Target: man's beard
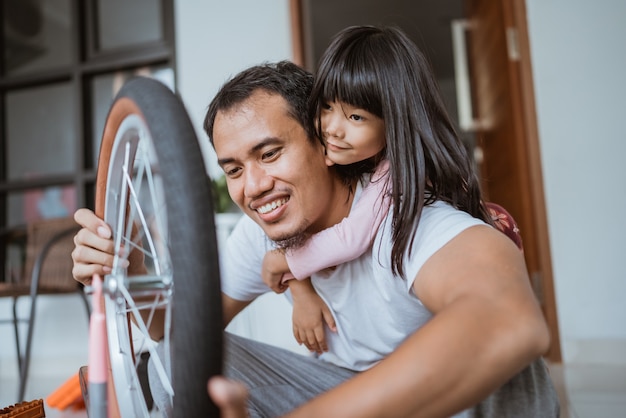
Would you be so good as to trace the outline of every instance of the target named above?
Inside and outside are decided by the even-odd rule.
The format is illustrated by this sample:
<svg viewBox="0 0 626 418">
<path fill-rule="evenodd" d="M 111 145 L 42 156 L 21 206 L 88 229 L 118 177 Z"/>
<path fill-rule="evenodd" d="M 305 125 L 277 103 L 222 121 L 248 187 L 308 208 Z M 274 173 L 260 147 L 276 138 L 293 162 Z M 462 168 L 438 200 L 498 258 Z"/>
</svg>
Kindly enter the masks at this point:
<svg viewBox="0 0 626 418">
<path fill-rule="evenodd" d="M 300 232 L 295 235 L 281 239 L 276 240 L 274 241 L 278 249 L 285 250 L 283 251 L 294 250 L 300 248 L 304 245 L 307 240 L 311 235 L 305 232 Z"/>
<path fill-rule="evenodd" d="M 278 249 L 285 250 L 285 251 L 297 249 L 302 247 L 311 235 L 311 234 L 306 231 L 310 223 L 304 220 L 298 229 L 294 232 L 290 233 L 289 236 L 279 237 L 273 240 L 276 245 Z"/>
</svg>

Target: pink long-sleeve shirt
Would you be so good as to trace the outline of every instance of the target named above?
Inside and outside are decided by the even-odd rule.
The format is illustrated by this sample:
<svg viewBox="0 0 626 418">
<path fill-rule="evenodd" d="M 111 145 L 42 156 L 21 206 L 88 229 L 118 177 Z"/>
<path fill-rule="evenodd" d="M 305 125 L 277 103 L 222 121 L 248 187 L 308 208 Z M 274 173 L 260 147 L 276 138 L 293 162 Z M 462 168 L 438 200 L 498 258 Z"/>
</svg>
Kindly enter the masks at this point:
<svg viewBox="0 0 626 418">
<path fill-rule="evenodd" d="M 305 279 L 315 272 L 356 259 L 368 249 L 389 209 L 391 198 L 388 192 L 389 184 L 389 160 L 384 160 L 378 165 L 369 182 L 363 189 L 360 198 L 353 207 L 349 215 L 339 223 L 316 234 L 312 235 L 302 247 L 286 252 L 286 259 L 293 276 L 298 279 Z M 283 277 L 283 281 L 291 278 L 288 274 Z"/>
</svg>

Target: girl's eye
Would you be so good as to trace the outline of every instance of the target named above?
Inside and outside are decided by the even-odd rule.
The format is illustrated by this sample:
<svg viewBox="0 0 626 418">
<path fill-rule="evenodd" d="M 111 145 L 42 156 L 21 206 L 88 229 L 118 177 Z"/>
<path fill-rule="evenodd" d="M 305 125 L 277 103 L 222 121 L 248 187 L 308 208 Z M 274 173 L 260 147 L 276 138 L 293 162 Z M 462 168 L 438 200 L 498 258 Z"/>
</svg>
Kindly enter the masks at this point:
<svg viewBox="0 0 626 418">
<path fill-rule="evenodd" d="M 323 102 L 322 104 L 321 102 L 320 108 L 324 110 L 328 110 L 332 109 L 331 105 L 329 103 L 325 102 Z"/>
<path fill-rule="evenodd" d="M 361 116 L 356 114 L 352 114 L 350 117 L 352 120 L 357 121 L 361 121 L 365 119 Z"/>
</svg>

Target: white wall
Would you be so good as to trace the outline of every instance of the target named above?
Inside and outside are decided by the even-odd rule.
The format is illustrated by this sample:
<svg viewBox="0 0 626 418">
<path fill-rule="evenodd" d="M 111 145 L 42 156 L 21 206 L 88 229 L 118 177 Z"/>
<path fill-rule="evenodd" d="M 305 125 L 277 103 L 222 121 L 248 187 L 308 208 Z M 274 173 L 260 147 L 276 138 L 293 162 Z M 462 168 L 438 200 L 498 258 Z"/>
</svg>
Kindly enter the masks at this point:
<svg viewBox="0 0 626 418">
<path fill-rule="evenodd" d="M 626 24 L 626 3 L 622 0 L 602 0 L 591 2 L 584 0 L 527 0 L 527 8 L 544 179 L 560 330 L 565 362 L 626 362 L 626 302 L 626 270 L 623 265 L 626 254 L 626 184 L 626 132 L 622 125 L 626 118 L 624 99 L 626 95 Z"/>
<path fill-rule="evenodd" d="M 223 83 L 241 70 L 264 61 L 275 61 L 291 58 L 291 42 L 288 0 L 175 0 L 175 9 L 177 80 L 178 90 L 197 129 L 209 169 L 209 173 L 214 176 L 222 173 L 215 163 L 214 153 L 202 128 L 205 112 L 211 99 Z"/>
</svg>

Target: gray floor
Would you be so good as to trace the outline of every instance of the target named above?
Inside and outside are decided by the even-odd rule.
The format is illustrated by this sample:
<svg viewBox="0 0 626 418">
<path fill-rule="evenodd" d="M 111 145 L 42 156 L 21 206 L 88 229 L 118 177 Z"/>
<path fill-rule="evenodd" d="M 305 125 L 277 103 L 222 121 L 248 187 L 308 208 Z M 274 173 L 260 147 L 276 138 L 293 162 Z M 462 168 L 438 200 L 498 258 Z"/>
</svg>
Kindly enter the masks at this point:
<svg viewBox="0 0 626 418">
<path fill-rule="evenodd" d="M 563 407 L 562 418 L 610 418 L 626 416 L 626 366 L 576 365 L 551 365 L 552 375 L 560 393 Z M 68 369 L 68 373 L 56 376 L 33 376 L 27 390 L 27 399 L 44 399 L 66 380 L 72 374 Z M 18 385 L 14 380 L 0 376 L 0 407 L 5 407 L 13 404 Z M 52 418 L 82 418 L 88 416 L 84 410 L 70 410 L 60 411 L 45 405 L 46 416 Z"/>
<path fill-rule="evenodd" d="M 30 378 L 25 399 L 45 399 L 76 372 L 80 366 L 87 364 L 87 319 L 78 297 L 61 297 L 52 301 L 43 300 L 38 305 L 38 322 L 35 330 Z M 626 417 L 626 364 L 622 361 L 616 365 L 581 364 L 551 365 L 551 371 L 562 400 L 564 418 L 603 418 Z M 18 382 L 13 333 L 10 326 L 0 326 L 0 408 L 12 405 L 16 402 Z M 290 334 L 273 335 L 269 332 L 254 334 L 262 326 L 255 321 L 262 315 L 249 308 L 249 318 L 239 318 L 229 327 L 230 331 L 287 347 L 297 349 L 297 345 L 288 346 L 294 340 Z M 60 411 L 45 405 L 46 416 L 54 418 L 86 418 L 86 411 Z M 267 312 L 270 308 L 283 309 L 276 299 L 269 298 L 252 308 Z M 4 301 L 0 301 L 0 318 L 9 316 L 10 306 Z M 283 318 L 287 322 L 284 328 L 289 329 L 290 316 L 281 311 L 277 314 L 272 314 L 272 318 Z M 603 358 L 595 354 L 592 358 Z"/>
</svg>

